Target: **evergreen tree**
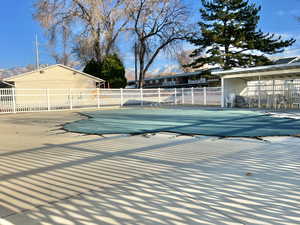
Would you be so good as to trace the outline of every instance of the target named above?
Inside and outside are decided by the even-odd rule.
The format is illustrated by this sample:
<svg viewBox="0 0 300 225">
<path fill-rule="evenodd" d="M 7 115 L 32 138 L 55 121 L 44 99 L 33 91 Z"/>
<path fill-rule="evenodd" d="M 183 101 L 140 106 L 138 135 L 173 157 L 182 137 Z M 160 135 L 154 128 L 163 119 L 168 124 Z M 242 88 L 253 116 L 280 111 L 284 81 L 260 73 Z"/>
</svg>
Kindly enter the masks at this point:
<svg viewBox="0 0 300 225">
<path fill-rule="evenodd" d="M 190 66 L 197 68 L 205 64 L 220 65 L 225 69 L 229 69 L 233 67 L 248 67 L 253 66 L 266 65 L 272 63 L 264 54 L 274 54 L 283 52 L 284 48 L 292 45 L 295 41 L 294 39 L 282 40 L 281 36 L 277 37 L 273 34 L 267 33 L 263 33 L 257 26 L 260 18 L 259 13 L 261 9 L 254 4 L 250 4 L 248 0 L 201 0 L 203 7 L 200 11 L 202 19 L 199 23 L 201 34 L 189 39 L 191 43 L 199 47 L 190 55 L 195 59 Z"/>
<path fill-rule="evenodd" d="M 116 53 L 112 55 L 109 55 L 105 57 L 102 63 L 101 70 L 101 78 L 109 82 L 111 88 L 124 88 L 127 84 L 127 80 L 125 76 L 125 69 L 123 64 L 121 60 Z"/>
<path fill-rule="evenodd" d="M 127 84 L 127 80 L 125 76 L 125 69 L 123 64 L 121 60 L 116 53 L 112 55 L 109 55 L 104 58 L 102 62 L 97 62 L 93 59 L 89 62 L 88 62 L 83 71 L 84 72 L 86 73 L 102 79 L 109 83 L 111 88 L 124 88 Z"/>
<path fill-rule="evenodd" d="M 102 79 L 104 78 L 101 78 L 101 63 L 99 62 L 97 62 L 93 59 L 89 61 L 86 65 L 83 71 L 83 72 Z"/>
</svg>

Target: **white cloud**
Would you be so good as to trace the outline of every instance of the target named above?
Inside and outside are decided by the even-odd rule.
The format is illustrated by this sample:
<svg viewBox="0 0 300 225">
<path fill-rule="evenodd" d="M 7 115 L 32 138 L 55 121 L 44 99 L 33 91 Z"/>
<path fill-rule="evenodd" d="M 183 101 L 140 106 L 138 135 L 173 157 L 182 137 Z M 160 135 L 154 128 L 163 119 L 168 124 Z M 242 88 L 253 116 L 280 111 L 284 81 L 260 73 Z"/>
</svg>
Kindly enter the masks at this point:
<svg viewBox="0 0 300 225">
<path fill-rule="evenodd" d="M 281 16 L 299 16 L 300 14 L 300 10 L 294 9 L 290 10 L 280 10 L 276 12 L 276 15 Z"/>
<path fill-rule="evenodd" d="M 280 16 L 284 16 L 285 14 L 286 13 L 282 10 L 280 10 L 276 12 L 276 15 Z"/>
<path fill-rule="evenodd" d="M 278 33 L 277 35 L 282 37 L 284 39 L 289 39 L 293 38 L 297 40 L 298 41 L 300 41 L 300 33 L 292 33 L 287 32 L 283 33 Z"/>
<path fill-rule="evenodd" d="M 300 56 L 300 48 L 290 48 L 286 49 L 283 53 L 278 54 L 278 56 L 285 57 L 287 57 Z"/>
</svg>

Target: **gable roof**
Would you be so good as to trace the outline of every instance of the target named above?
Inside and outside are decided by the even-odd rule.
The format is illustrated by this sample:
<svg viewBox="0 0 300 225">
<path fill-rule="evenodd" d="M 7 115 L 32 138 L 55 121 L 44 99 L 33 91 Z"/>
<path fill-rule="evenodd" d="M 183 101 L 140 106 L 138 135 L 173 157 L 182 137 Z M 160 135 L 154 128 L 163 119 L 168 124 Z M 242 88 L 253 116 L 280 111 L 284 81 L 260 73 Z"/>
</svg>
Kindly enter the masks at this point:
<svg viewBox="0 0 300 225">
<path fill-rule="evenodd" d="M 56 67 L 61 67 L 65 69 L 70 70 L 74 72 L 79 73 L 79 74 L 94 80 L 98 82 L 105 82 L 104 80 L 88 74 L 72 68 L 61 64 L 57 64 L 53 65 L 35 70 L 28 72 L 24 73 L 9 77 L 3 79 L 3 81 L 15 81 L 13 80 L 27 75 L 30 74 L 43 70 L 47 70 Z"/>
</svg>

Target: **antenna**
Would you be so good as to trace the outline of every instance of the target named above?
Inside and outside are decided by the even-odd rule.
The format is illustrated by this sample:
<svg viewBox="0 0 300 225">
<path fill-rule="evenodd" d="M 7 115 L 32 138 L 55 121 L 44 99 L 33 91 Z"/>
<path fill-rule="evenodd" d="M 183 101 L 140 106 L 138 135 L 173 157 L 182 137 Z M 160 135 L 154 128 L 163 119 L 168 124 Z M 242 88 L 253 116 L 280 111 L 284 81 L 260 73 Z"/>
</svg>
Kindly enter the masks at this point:
<svg viewBox="0 0 300 225">
<path fill-rule="evenodd" d="M 36 33 L 35 40 L 36 56 L 36 68 L 38 71 L 40 67 L 39 58 L 39 45 L 38 40 L 38 36 Z"/>
</svg>

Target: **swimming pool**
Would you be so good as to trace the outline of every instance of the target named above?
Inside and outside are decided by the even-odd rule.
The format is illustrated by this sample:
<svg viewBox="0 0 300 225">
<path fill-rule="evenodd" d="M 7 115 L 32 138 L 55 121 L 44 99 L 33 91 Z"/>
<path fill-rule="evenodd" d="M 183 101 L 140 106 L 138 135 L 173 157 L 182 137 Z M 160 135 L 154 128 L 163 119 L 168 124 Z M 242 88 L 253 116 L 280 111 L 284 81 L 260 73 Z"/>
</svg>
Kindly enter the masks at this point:
<svg viewBox="0 0 300 225">
<path fill-rule="evenodd" d="M 82 113 L 90 118 L 74 122 L 65 125 L 64 129 L 68 131 L 81 133 L 92 134 L 137 134 L 163 132 L 170 132 L 191 135 L 202 135 L 224 137 L 249 137 L 272 136 L 287 136 L 300 134 L 300 120 L 289 118 L 279 118 L 271 116 L 262 111 L 240 110 L 193 108 L 186 107 L 176 108 L 167 108 L 151 107 L 147 108 L 129 108 Z"/>
</svg>

